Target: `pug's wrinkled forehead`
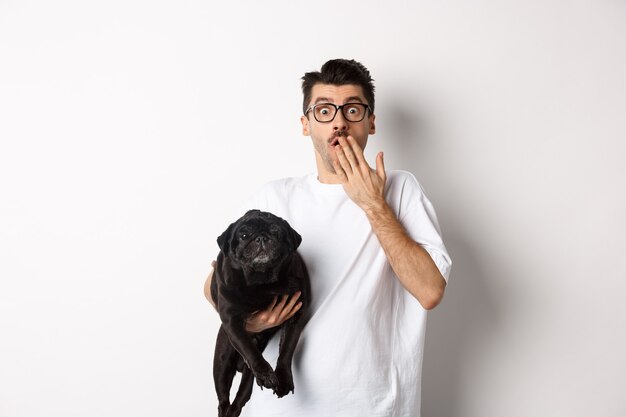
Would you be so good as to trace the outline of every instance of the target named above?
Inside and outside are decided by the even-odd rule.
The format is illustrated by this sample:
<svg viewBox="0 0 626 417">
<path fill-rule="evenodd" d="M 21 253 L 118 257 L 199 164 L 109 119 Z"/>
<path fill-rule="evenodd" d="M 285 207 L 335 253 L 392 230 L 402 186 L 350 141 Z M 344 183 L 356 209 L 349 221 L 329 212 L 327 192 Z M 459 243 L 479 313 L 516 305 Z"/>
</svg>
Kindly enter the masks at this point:
<svg viewBox="0 0 626 417">
<path fill-rule="evenodd" d="M 268 233 L 277 235 L 281 235 L 281 220 L 273 216 L 267 216 L 266 213 L 261 213 L 260 215 L 248 218 L 244 218 L 241 222 L 238 223 L 237 234 L 263 234 Z"/>
<path fill-rule="evenodd" d="M 261 227 L 270 225 L 274 225 L 282 220 L 278 217 L 268 212 L 264 212 L 259 210 L 250 210 L 244 215 L 239 223 L 239 228 L 248 227 Z"/>
<path fill-rule="evenodd" d="M 238 242 L 240 233 L 253 233 L 268 232 L 274 234 L 284 235 L 283 237 L 289 242 L 291 250 L 295 250 L 301 243 L 301 236 L 291 227 L 287 221 L 271 213 L 254 209 L 249 211 L 243 216 L 229 227 L 218 239 L 218 243 L 222 251 L 229 253 Z"/>
</svg>

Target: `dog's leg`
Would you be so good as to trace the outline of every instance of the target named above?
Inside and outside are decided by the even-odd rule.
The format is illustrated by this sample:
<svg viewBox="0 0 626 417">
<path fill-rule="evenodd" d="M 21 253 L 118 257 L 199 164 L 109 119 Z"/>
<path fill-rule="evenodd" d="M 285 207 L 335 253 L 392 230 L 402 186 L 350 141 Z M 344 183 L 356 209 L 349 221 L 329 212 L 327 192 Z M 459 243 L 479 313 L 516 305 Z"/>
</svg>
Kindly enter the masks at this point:
<svg viewBox="0 0 626 417">
<path fill-rule="evenodd" d="M 241 380 L 239 388 L 227 415 L 229 417 L 238 417 L 242 409 L 251 397 L 254 378 L 252 371 L 245 365 L 243 367 Z M 262 333 L 260 334 L 256 334 L 253 338 L 253 342 L 259 351 L 263 352 L 269 341 L 271 334 L 267 333 Z"/>
<path fill-rule="evenodd" d="M 228 334 L 230 341 L 234 347 L 239 353 L 254 375 L 259 386 L 271 389 L 275 389 L 278 384 L 278 379 L 271 366 L 263 357 L 261 352 L 252 340 L 251 335 L 245 331 L 243 320 L 234 320 L 230 317 L 223 315 L 222 320 L 224 328 Z"/>
<path fill-rule="evenodd" d="M 228 410 L 227 417 L 237 417 L 239 416 L 244 405 L 247 403 L 251 396 L 254 378 L 254 376 L 248 367 L 244 366 L 241 379 L 240 385 L 237 393 L 233 401 Z"/>
<path fill-rule="evenodd" d="M 230 390 L 236 370 L 238 354 L 231 344 L 224 328 L 220 325 L 215 347 L 213 370 L 214 383 L 218 399 L 218 417 L 225 417 L 230 404 Z"/>
<path fill-rule="evenodd" d="M 279 349 L 279 355 L 275 371 L 279 382 L 278 386 L 273 392 L 280 398 L 286 395 L 290 392 L 294 393 L 294 386 L 291 366 L 294 353 L 303 327 L 302 320 L 294 318 L 283 325 Z"/>
</svg>

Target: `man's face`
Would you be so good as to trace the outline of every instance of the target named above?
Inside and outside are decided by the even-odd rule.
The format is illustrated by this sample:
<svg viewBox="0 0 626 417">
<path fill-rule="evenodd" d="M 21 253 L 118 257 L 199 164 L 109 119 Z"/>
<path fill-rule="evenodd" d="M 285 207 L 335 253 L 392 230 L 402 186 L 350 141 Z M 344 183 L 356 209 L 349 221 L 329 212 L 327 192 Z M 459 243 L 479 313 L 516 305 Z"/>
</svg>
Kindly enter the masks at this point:
<svg viewBox="0 0 626 417">
<path fill-rule="evenodd" d="M 316 155 L 318 174 L 321 180 L 329 180 L 335 176 L 333 161 L 338 159 L 333 148 L 337 145 L 338 135 L 352 136 L 363 150 L 366 146 L 369 134 L 375 134 L 375 116 L 368 111 L 364 119 L 359 122 L 351 122 L 345 119 L 342 111 L 338 111 L 332 121 L 325 123 L 317 121 L 310 110 L 306 115 L 301 117 L 301 121 L 303 129 L 303 135 L 311 136 Z M 369 104 L 365 99 L 361 86 L 353 85 L 343 85 L 339 86 L 326 84 L 315 84 L 312 89 L 310 105 L 322 103 L 331 103 L 339 106 L 349 103 L 356 103 Z"/>
</svg>

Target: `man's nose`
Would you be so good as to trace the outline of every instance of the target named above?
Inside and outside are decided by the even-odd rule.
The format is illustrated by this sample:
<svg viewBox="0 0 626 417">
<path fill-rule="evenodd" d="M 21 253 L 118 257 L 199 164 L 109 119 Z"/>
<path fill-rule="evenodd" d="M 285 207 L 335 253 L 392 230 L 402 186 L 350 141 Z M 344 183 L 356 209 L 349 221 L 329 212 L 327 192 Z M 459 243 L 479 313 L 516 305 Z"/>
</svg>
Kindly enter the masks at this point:
<svg viewBox="0 0 626 417">
<path fill-rule="evenodd" d="M 332 122 L 333 126 L 333 130 L 338 131 L 344 131 L 348 129 L 349 125 L 349 123 L 345 118 L 342 111 L 338 110 Z"/>
</svg>

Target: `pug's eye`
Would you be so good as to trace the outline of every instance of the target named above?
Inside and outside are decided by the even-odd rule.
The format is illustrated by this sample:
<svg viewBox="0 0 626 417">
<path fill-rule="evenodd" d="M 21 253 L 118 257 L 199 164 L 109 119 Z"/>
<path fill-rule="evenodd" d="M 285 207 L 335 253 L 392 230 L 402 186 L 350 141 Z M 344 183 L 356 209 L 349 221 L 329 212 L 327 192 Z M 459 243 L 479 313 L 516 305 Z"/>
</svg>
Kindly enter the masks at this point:
<svg viewBox="0 0 626 417">
<path fill-rule="evenodd" d="M 239 236 L 240 240 L 246 240 L 248 237 L 249 236 L 245 233 L 241 233 Z"/>
</svg>

